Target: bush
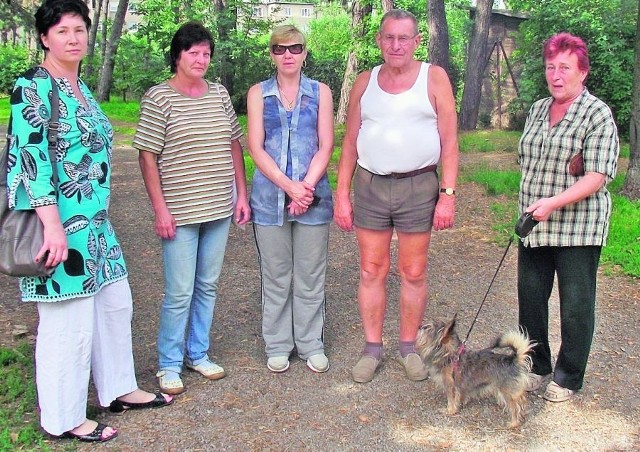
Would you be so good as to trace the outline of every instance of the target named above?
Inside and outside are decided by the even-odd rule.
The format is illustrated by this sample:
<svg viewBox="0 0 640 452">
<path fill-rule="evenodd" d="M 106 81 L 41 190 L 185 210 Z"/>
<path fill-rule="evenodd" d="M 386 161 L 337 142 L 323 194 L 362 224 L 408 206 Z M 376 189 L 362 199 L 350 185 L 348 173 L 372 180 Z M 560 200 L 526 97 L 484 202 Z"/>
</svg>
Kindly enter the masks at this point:
<svg viewBox="0 0 640 452">
<path fill-rule="evenodd" d="M 16 80 L 21 74 L 32 66 L 32 61 L 28 48 L 23 46 L 16 46 L 9 44 L 2 44 L 0 47 L 0 93 L 9 95 L 12 90 Z"/>
</svg>

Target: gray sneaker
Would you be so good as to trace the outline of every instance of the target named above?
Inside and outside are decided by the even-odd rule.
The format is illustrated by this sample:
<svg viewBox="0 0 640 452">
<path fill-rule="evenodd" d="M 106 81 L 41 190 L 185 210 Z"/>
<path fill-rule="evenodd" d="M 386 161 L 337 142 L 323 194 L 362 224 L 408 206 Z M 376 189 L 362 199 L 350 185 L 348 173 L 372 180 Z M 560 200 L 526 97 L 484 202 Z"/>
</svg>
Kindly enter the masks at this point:
<svg viewBox="0 0 640 452">
<path fill-rule="evenodd" d="M 372 356 L 368 355 L 362 355 L 357 364 L 353 367 L 352 372 L 352 377 L 355 382 L 362 383 L 366 383 L 371 381 L 374 377 L 375 372 L 379 366 L 381 361 Z"/>
<path fill-rule="evenodd" d="M 288 356 L 277 356 L 275 357 L 269 357 L 267 361 L 267 366 L 269 370 L 275 373 L 280 373 L 284 372 L 289 369 L 290 364 Z"/>
<path fill-rule="evenodd" d="M 398 357 L 398 361 L 404 368 L 407 378 L 414 381 L 421 381 L 427 379 L 428 375 L 428 370 L 425 366 L 419 355 L 415 353 L 411 353 L 403 358 L 400 354 Z"/>
<path fill-rule="evenodd" d="M 324 353 L 320 353 L 310 356 L 307 360 L 307 365 L 311 370 L 315 372 L 320 373 L 326 372 L 329 368 L 329 363 L 328 359 Z"/>
</svg>

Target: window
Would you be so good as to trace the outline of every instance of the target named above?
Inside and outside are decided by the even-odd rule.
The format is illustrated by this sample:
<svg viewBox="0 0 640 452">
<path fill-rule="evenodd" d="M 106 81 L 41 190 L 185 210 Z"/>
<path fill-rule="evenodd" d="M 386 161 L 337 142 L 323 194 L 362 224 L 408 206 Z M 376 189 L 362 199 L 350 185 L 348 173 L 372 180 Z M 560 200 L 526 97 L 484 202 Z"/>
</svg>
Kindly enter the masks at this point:
<svg viewBox="0 0 640 452">
<path fill-rule="evenodd" d="M 311 8 L 310 8 L 305 7 L 301 8 L 301 16 L 304 17 L 311 17 Z"/>
<path fill-rule="evenodd" d="M 285 17 L 291 17 L 291 8 L 289 7 L 284 7 L 283 9 L 283 13 Z"/>
<path fill-rule="evenodd" d="M 256 17 L 263 17 L 263 11 L 261 7 L 254 7 L 253 10 L 253 16 Z"/>
</svg>

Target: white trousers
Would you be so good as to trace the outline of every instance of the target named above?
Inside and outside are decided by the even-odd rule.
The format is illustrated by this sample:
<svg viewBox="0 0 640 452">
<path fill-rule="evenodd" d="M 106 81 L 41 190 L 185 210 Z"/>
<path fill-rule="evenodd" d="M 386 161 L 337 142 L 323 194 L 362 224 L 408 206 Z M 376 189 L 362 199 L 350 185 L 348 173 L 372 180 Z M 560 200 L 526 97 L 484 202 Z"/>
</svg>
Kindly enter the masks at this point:
<svg viewBox="0 0 640 452">
<path fill-rule="evenodd" d="M 89 377 L 91 373 L 101 406 L 108 406 L 115 398 L 137 389 L 131 342 L 132 297 L 127 278 L 105 286 L 94 296 L 55 302 L 38 302 L 39 320 L 35 353 L 36 380 L 42 428 L 50 434 L 58 436 L 82 424 L 86 419 Z"/>
</svg>

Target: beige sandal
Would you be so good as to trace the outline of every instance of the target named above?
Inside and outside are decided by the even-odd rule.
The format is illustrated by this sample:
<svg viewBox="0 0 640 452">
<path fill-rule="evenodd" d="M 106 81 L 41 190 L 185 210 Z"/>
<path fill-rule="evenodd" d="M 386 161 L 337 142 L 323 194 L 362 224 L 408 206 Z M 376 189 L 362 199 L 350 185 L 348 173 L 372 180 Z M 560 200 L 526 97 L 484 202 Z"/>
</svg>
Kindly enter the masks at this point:
<svg viewBox="0 0 640 452">
<path fill-rule="evenodd" d="M 556 383 L 552 381 L 547 387 L 545 393 L 543 394 L 543 398 L 548 401 L 555 402 L 563 402 L 568 400 L 572 398 L 576 392 L 576 391 L 565 388 L 560 386 Z"/>
<path fill-rule="evenodd" d="M 527 375 L 527 383 L 524 391 L 530 392 L 537 391 L 541 386 L 545 378 L 546 378 L 551 374 L 540 375 L 530 372 Z"/>
</svg>

